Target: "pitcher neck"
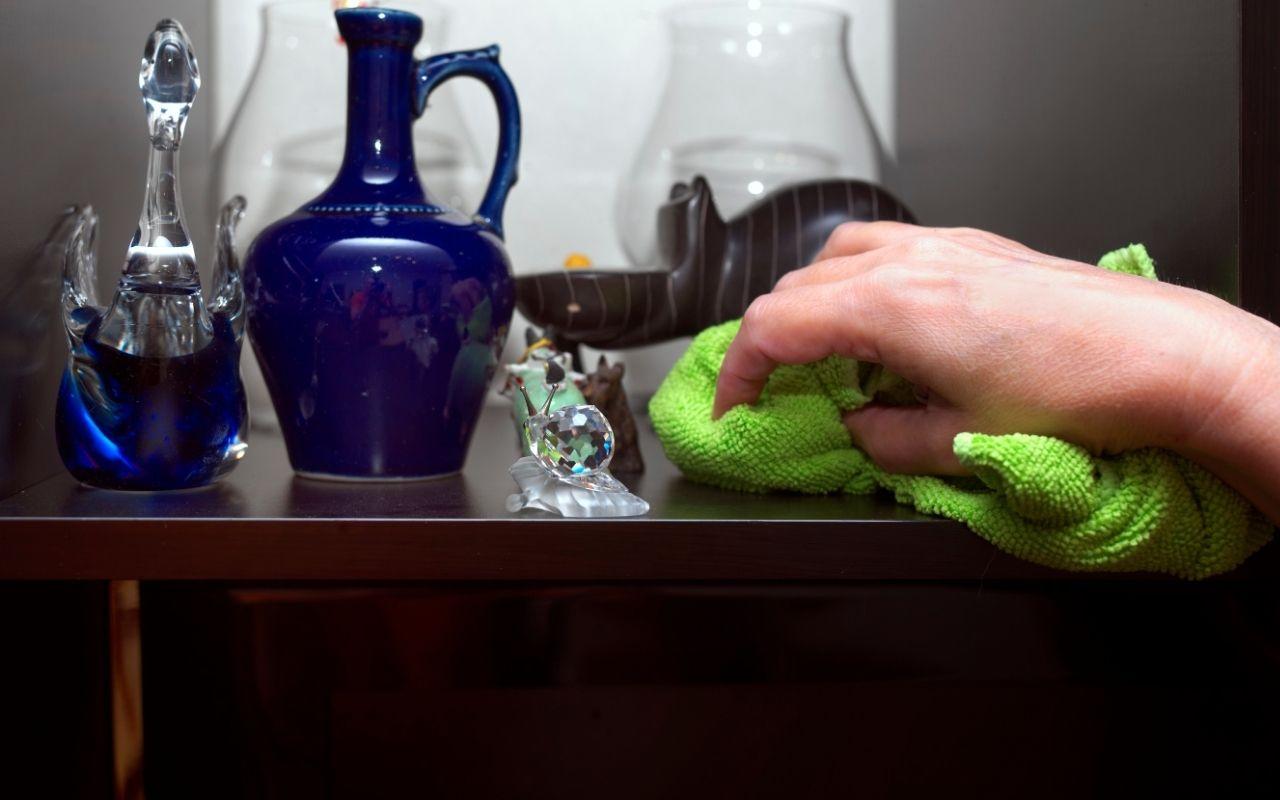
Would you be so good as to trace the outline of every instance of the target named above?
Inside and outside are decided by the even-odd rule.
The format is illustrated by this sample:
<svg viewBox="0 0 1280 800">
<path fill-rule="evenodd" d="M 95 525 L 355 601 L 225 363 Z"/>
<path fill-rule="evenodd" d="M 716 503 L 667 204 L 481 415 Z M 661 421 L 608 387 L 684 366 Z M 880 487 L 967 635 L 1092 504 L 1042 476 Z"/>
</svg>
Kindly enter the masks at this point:
<svg viewBox="0 0 1280 800">
<path fill-rule="evenodd" d="M 336 179 L 324 196 L 325 201 L 333 203 L 422 203 L 426 200 L 416 171 L 412 135 L 412 97 L 414 69 L 411 44 L 391 41 L 352 41 L 347 41 L 349 70 L 347 125 L 344 159 Z"/>
</svg>

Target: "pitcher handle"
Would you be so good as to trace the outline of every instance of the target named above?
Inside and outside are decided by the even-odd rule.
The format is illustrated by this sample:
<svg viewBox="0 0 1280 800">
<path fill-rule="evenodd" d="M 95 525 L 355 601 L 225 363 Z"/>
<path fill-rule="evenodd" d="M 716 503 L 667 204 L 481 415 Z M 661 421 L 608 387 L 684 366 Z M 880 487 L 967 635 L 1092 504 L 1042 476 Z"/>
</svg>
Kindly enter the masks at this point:
<svg viewBox="0 0 1280 800">
<path fill-rule="evenodd" d="M 498 63 L 499 48 L 496 44 L 485 48 L 433 55 L 415 64 L 415 116 L 423 114 L 429 95 L 445 81 L 456 76 L 469 76 L 480 80 L 490 91 L 497 107 L 499 127 L 498 151 L 489 185 L 477 210 L 479 220 L 503 238 L 503 213 L 508 194 L 518 179 L 517 168 L 521 134 L 520 113 L 517 95 L 507 74 Z"/>
</svg>

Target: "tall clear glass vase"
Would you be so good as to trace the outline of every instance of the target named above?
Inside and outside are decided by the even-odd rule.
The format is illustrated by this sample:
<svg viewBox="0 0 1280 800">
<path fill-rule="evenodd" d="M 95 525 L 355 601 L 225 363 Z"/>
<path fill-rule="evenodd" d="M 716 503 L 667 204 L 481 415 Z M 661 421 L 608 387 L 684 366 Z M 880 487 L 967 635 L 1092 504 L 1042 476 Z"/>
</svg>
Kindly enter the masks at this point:
<svg viewBox="0 0 1280 800">
<path fill-rule="evenodd" d="M 853 76 L 847 50 L 848 15 L 826 7 L 754 1 L 677 7 L 669 14 L 670 67 L 662 100 L 647 136 L 620 191 L 617 204 L 618 229 L 625 252 L 634 265 L 655 264 L 655 214 L 674 184 L 700 174 L 708 179 L 723 217 L 734 216 L 761 196 L 784 185 L 804 180 L 843 177 L 875 181 L 879 176 L 879 147 Z"/>
</svg>

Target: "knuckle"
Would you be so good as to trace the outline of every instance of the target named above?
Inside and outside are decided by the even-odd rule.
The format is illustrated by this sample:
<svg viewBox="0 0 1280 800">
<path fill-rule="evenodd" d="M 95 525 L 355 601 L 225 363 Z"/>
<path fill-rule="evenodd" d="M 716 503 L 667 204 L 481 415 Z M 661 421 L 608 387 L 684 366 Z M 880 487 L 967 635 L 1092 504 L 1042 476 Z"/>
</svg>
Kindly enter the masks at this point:
<svg viewBox="0 0 1280 800">
<path fill-rule="evenodd" d="M 805 270 L 797 270 L 784 274 L 775 284 L 772 291 L 784 291 L 795 286 L 801 279 L 800 274 Z"/>
<path fill-rule="evenodd" d="M 785 333 L 802 323 L 804 311 L 797 312 L 798 306 L 795 300 L 776 295 L 764 295 L 752 302 L 745 313 L 739 335 L 743 337 L 746 348 L 772 361 L 789 363 L 790 352 L 797 344 Z"/>
<path fill-rule="evenodd" d="M 771 295 L 766 294 L 758 297 L 749 304 L 743 316 L 743 327 L 750 329 L 758 326 L 770 315 L 774 302 Z"/>
<path fill-rule="evenodd" d="M 828 237 L 822 252 L 837 253 L 851 249 L 864 224 L 850 221 L 841 223 L 834 228 Z"/>
<path fill-rule="evenodd" d="M 886 262 L 868 271 L 865 276 L 865 282 L 868 288 L 876 294 L 876 299 L 882 302 L 891 300 L 905 290 L 912 283 L 913 270 L 905 264 L 900 262 Z"/>
<path fill-rule="evenodd" d="M 878 220 L 872 221 L 852 220 L 841 223 L 835 227 L 827 239 L 823 252 L 836 255 L 858 249 L 861 242 L 874 246 L 878 243 L 886 241 L 902 224 L 895 221 Z"/>
<path fill-rule="evenodd" d="M 988 247 L 995 246 L 1001 248 L 1013 247 L 1019 249 L 1024 249 L 1022 245 L 1007 238 L 986 230 L 968 227 L 956 229 L 957 236 L 963 242 L 967 242 L 972 247 Z"/>
<path fill-rule="evenodd" d="M 878 307 L 890 313 L 900 313 L 908 316 L 944 313 L 968 303 L 969 293 L 962 276 L 943 269 L 932 268 L 928 263 L 887 262 L 866 273 L 864 287 Z"/>
<path fill-rule="evenodd" d="M 859 228 L 861 224 L 853 221 L 847 221 L 839 224 L 835 227 L 829 237 L 829 241 L 841 241 L 846 240 L 854 234 Z"/>
<path fill-rule="evenodd" d="M 872 220 L 872 221 L 844 223 L 862 227 L 865 230 L 878 234 L 883 234 L 892 233 L 903 227 L 914 227 L 892 220 Z"/>
<path fill-rule="evenodd" d="M 944 236 L 934 233 L 929 233 L 910 239 L 907 244 L 907 253 L 911 258 L 922 261 L 936 261 L 953 255 L 958 248 L 953 241 Z"/>
</svg>

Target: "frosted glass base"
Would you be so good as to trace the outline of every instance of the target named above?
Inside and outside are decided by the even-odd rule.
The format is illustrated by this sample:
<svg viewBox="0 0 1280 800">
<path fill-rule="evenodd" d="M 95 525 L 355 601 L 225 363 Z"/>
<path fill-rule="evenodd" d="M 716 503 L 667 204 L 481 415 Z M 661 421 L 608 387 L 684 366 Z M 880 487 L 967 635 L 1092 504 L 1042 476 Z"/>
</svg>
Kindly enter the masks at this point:
<svg viewBox="0 0 1280 800">
<path fill-rule="evenodd" d="M 547 469 L 532 456 L 523 456 L 508 469 L 520 491 L 507 497 L 506 510 L 514 513 L 530 507 L 574 518 L 614 517 L 643 515 L 649 511 L 649 503 L 628 491 L 624 486 L 605 471 L 582 481 L 567 479 Z"/>
</svg>

